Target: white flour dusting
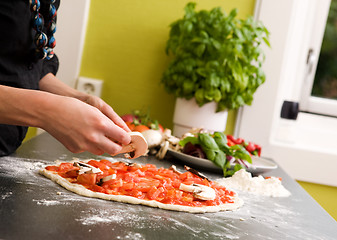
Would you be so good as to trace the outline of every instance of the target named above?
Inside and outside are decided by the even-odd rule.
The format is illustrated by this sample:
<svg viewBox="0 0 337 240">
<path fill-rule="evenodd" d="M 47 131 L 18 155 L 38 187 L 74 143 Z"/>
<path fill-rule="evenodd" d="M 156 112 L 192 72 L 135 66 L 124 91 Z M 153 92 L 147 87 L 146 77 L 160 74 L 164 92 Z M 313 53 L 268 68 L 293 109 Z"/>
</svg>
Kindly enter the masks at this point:
<svg viewBox="0 0 337 240">
<path fill-rule="evenodd" d="M 141 240 L 146 239 L 139 233 L 128 233 L 128 234 L 122 237 L 121 236 L 117 236 L 116 239 L 128 239 L 137 240 Z"/>
<path fill-rule="evenodd" d="M 253 193 L 254 194 L 273 197 L 287 197 L 291 195 L 291 194 L 282 184 L 281 180 L 275 177 L 271 177 L 266 179 L 261 176 L 256 177 L 252 177 L 251 173 L 250 173 L 243 169 L 241 169 L 235 173 L 232 177 L 226 178 L 217 179 L 216 181 L 221 185 L 234 190 Z"/>
<path fill-rule="evenodd" d="M 41 179 L 39 173 L 38 175 L 38 170 L 46 165 L 46 163 L 42 162 L 38 162 L 35 160 L 23 159 L 25 160 L 24 162 L 22 158 L 8 157 L 3 157 L 0 162 L 1 176 L 15 178 L 18 182 L 22 182 L 30 184 L 36 183 Z"/>
<path fill-rule="evenodd" d="M 35 199 L 32 201 L 37 202 L 38 205 L 43 205 L 47 206 L 56 205 L 60 204 L 60 201 L 52 200 L 48 200 L 44 199 L 40 200 L 35 200 Z"/>
<path fill-rule="evenodd" d="M 8 192 L 6 193 L 1 196 L 2 201 L 3 200 L 5 200 L 5 199 L 10 197 L 13 193 L 12 192 Z"/>
<path fill-rule="evenodd" d="M 145 217 L 139 216 L 137 212 L 133 211 L 131 208 L 127 207 L 128 208 L 127 210 L 123 209 L 106 209 L 108 210 L 100 209 L 91 209 L 87 211 L 82 211 L 81 216 L 81 217 L 75 220 L 80 222 L 84 225 L 93 225 L 103 223 L 115 223 L 127 226 L 133 226 L 138 228 L 142 228 L 146 226 L 144 225 L 143 227 L 143 223 L 146 219 Z"/>
</svg>

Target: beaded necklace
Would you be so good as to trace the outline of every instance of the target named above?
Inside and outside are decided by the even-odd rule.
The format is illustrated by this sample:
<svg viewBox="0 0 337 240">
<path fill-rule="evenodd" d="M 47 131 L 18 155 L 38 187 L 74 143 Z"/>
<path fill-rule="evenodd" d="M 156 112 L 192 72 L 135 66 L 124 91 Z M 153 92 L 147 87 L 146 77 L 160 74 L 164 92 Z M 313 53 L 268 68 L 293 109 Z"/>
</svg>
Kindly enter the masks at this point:
<svg viewBox="0 0 337 240">
<path fill-rule="evenodd" d="M 56 45 L 56 41 L 54 37 L 54 33 L 56 32 L 56 18 L 57 12 L 55 6 L 54 7 L 55 0 L 51 0 L 47 1 L 49 4 L 49 10 L 48 15 L 43 17 L 39 12 L 41 7 L 40 0 L 30 0 L 30 8 L 33 17 L 32 22 L 33 27 L 36 32 L 35 39 L 34 37 L 34 42 L 37 48 L 35 54 L 37 59 L 51 59 L 54 55 L 53 49 Z M 44 34 L 43 30 L 44 26 L 46 28 L 46 32 Z"/>
</svg>

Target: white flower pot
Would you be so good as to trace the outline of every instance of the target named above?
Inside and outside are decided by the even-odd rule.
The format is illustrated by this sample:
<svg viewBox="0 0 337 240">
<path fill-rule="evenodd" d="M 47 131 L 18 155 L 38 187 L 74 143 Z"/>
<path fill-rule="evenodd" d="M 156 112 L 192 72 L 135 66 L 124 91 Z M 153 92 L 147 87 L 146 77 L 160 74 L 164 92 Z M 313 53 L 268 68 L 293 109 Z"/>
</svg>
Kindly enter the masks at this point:
<svg viewBox="0 0 337 240">
<path fill-rule="evenodd" d="M 177 98 L 175 108 L 173 120 L 174 125 L 173 132 L 173 136 L 181 137 L 184 133 L 188 132 L 192 128 L 202 128 L 206 129 L 210 131 L 224 131 L 226 127 L 228 111 L 216 112 L 216 102 L 211 102 L 206 104 L 201 107 L 196 103 L 195 99 L 188 100 L 181 98 Z"/>
</svg>

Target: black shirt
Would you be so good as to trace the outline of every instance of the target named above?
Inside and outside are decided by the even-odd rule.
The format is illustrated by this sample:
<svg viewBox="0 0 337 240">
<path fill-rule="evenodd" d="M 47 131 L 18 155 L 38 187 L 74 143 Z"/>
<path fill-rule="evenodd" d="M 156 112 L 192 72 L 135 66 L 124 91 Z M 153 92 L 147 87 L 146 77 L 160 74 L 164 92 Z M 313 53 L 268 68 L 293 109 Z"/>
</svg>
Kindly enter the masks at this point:
<svg viewBox="0 0 337 240">
<path fill-rule="evenodd" d="M 29 4 L 29 0 L 1 0 L 0 3 L 0 85 L 5 85 L 13 87 L 38 90 L 39 88 L 39 80 L 49 73 L 56 75 L 58 68 L 58 59 L 56 55 L 50 60 L 34 60 L 32 53 L 34 52 L 36 47 L 33 42 L 35 34 L 31 24 L 32 16 Z M 0 156 L 7 155 L 13 152 L 19 147 L 27 132 L 27 127 L 0 124 Z M 43 16 L 47 16 L 48 12 L 48 3 L 44 0 L 40 0 L 41 4 L 40 12 Z M 58 8 L 60 1 L 55 1 L 55 7 Z"/>
</svg>

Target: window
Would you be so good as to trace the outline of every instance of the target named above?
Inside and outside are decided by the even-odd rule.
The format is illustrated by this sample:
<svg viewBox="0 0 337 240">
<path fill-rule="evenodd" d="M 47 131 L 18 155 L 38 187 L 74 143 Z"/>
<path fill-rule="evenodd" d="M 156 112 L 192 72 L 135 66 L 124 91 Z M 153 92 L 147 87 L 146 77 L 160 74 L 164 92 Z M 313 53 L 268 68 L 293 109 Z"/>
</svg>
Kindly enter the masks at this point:
<svg viewBox="0 0 337 240">
<path fill-rule="evenodd" d="M 317 60 L 307 53 L 319 53 L 322 43 L 326 21 L 331 0 L 256 0 L 256 19 L 260 19 L 271 33 L 270 38 L 271 48 L 265 48 L 266 60 L 263 66 L 266 76 L 266 81 L 256 92 L 252 105 L 243 107 L 239 112 L 236 125 L 235 135 L 254 141 L 262 146 L 262 155 L 273 159 L 295 179 L 328 185 L 337 186 L 337 134 L 337 118 L 305 112 L 300 112 L 296 120 L 288 120 L 280 118 L 282 104 L 285 100 L 289 101 L 300 102 L 300 111 L 311 105 L 311 99 L 327 100 L 335 102 L 335 100 L 323 98 L 311 95 Z M 303 102 L 305 94 L 310 101 Z"/>
</svg>

